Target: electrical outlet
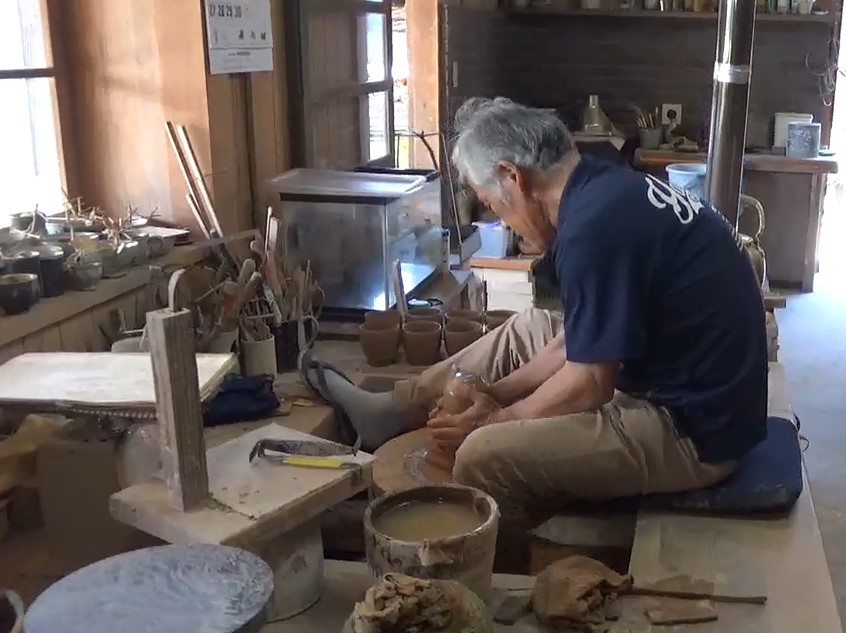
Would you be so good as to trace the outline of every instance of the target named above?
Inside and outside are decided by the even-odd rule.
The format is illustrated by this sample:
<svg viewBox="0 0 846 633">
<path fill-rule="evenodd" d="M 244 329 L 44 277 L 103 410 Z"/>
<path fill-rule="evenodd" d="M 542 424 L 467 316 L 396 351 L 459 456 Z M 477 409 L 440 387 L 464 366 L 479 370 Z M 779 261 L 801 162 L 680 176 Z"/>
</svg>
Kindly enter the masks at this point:
<svg viewBox="0 0 846 633">
<path fill-rule="evenodd" d="M 681 104 L 675 104 L 663 103 L 661 109 L 661 124 L 668 125 L 673 123 L 680 124 L 682 119 L 682 108 Z"/>
</svg>

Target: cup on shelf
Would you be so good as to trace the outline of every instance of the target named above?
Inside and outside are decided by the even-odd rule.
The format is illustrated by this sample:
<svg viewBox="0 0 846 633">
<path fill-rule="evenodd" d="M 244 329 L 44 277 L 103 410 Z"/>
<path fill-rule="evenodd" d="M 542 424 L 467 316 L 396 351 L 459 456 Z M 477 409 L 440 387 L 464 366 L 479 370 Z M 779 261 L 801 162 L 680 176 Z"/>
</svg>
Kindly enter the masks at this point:
<svg viewBox="0 0 846 633">
<path fill-rule="evenodd" d="M 397 361 L 400 338 L 400 323 L 386 320 L 370 320 L 360 325 L 360 344 L 369 365 L 375 367 L 389 366 Z"/>
<path fill-rule="evenodd" d="M 408 363 L 417 366 L 431 365 L 439 361 L 441 357 L 441 346 L 442 328 L 441 323 L 423 319 L 406 323 L 403 327 L 402 341 Z"/>
<path fill-rule="evenodd" d="M 445 346 L 448 355 L 452 356 L 478 339 L 483 335 L 483 328 L 481 323 L 474 321 L 459 319 L 452 319 L 447 323 L 444 333 Z"/>
</svg>

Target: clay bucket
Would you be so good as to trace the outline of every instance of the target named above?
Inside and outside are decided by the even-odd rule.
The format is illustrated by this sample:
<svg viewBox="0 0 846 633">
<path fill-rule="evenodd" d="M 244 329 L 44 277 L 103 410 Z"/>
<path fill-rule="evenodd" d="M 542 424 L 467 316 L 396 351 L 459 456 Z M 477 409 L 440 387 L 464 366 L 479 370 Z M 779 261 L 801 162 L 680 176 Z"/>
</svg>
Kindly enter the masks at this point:
<svg viewBox="0 0 846 633">
<path fill-rule="evenodd" d="M 507 310 L 490 310 L 485 313 L 485 322 L 488 331 L 496 329 L 517 313 L 515 311 Z"/>
<path fill-rule="evenodd" d="M 393 364 L 397 360 L 400 337 L 400 329 L 399 324 L 376 320 L 377 321 L 366 322 L 360 326 L 360 343 L 368 364 L 374 367 L 381 367 Z"/>
<path fill-rule="evenodd" d="M 477 311 L 468 309 L 455 309 L 447 312 L 447 321 L 458 319 L 483 323 L 483 314 Z"/>
<path fill-rule="evenodd" d="M 477 322 L 454 318 L 449 321 L 446 326 L 444 332 L 444 336 L 447 353 L 450 357 L 482 336 L 483 332 L 483 328 L 481 324 Z"/>
<path fill-rule="evenodd" d="M 413 308 L 408 311 L 406 322 L 425 321 L 432 321 L 440 324 L 443 323 L 443 313 L 439 310 L 435 308 Z"/>
<path fill-rule="evenodd" d="M 485 601 L 490 597 L 492 576 L 500 511 L 494 499 L 481 491 L 470 487 L 453 484 L 444 484 L 417 487 L 384 495 L 373 501 L 365 511 L 364 520 L 366 554 L 369 568 L 376 579 L 389 572 L 397 572 L 418 578 L 459 581 Z M 390 508 L 416 501 L 440 501 L 460 504 L 475 509 L 483 523 L 470 532 L 446 538 L 416 542 L 397 540 L 382 533 L 375 528 L 380 516 Z"/>
<path fill-rule="evenodd" d="M 427 320 L 407 322 L 403 327 L 403 345 L 408 363 L 416 366 L 431 365 L 439 361 L 441 356 L 440 350 L 442 329 L 441 324 Z"/>
<path fill-rule="evenodd" d="M 399 312 L 395 310 L 389 310 L 387 311 L 369 311 L 365 313 L 365 323 L 392 325 L 401 326 L 401 316 Z"/>
</svg>

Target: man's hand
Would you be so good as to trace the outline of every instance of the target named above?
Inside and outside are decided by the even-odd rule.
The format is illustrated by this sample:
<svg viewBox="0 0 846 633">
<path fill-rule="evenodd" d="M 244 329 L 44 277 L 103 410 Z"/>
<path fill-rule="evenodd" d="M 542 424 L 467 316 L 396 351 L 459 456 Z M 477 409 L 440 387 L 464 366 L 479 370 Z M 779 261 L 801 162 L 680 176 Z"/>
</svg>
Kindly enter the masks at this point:
<svg viewBox="0 0 846 633">
<path fill-rule="evenodd" d="M 432 439 L 439 448 L 455 450 L 476 429 L 492 422 L 494 415 L 500 408 L 499 404 L 490 396 L 475 389 L 469 388 L 468 393 L 469 398 L 472 402 L 471 406 L 462 413 L 450 414 L 443 412 L 440 406 L 440 401 L 430 413 L 430 418 L 427 425 L 431 432 Z"/>
</svg>

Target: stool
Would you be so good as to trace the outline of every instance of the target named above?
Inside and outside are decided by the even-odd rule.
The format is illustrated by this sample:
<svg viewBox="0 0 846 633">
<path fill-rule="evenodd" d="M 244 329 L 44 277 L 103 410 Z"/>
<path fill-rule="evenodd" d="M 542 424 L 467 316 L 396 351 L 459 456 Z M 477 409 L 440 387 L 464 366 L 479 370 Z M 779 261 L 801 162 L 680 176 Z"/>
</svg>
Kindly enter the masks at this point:
<svg viewBox="0 0 846 633">
<path fill-rule="evenodd" d="M 265 622 L 267 608 L 273 589 L 273 575 L 269 566 L 258 557 L 240 549 L 218 545 L 198 545 L 162 546 L 138 550 L 109 558 L 85 567 L 55 583 L 36 599 L 25 616 L 24 624 L 27 633 L 111 633 L 184 633 L 188 631 L 203 631 L 207 633 L 256 633 Z"/>
</svg>

